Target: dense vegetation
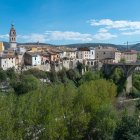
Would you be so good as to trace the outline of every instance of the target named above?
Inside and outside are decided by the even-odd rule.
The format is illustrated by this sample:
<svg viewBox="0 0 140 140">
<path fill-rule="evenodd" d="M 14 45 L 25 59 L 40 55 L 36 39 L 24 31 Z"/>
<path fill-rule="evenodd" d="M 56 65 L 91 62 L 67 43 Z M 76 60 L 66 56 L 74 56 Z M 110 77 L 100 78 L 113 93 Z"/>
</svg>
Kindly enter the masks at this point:
<svg viewBox="0 0 140 140">
<path fill-rule="evenodd" d="M 66 71 L 65 69 L 57 73 L 55 71 L 47 72 L 40 71 L 36 69 L 32 69 L 24 72 L 19 73 L 15 73 L 13 69 L 9 69 L 6 71 L 0 70 L 0 81 L 1 85 L 0 104 L 0 140 L 18 140 L 22 139 L 27 140 L 93 140 L 136 140 L 140 139 L 140 133 L 139 114 L 140 104 L 138 101 L 135 105 L 133 112 L 131 114 L 124 106 L 121 110 L 118 107 L 118 99 L 117 101 L 118 92 L 124 91 L 124 85 L 121 84 L 122 78 L 122 70 L 117 69 L 113 72 L 111 76 L 105 79 L 103 74 L 100 72 L 87 72 L 83 75 L 80 74 L 78 70 L 70 70 Z M 137 73 L 133 76 L 134 80 L 134 87 L 137 91 L 137 95 L 139 92 L 140 77 L 138 73 Z"/>
</svg>

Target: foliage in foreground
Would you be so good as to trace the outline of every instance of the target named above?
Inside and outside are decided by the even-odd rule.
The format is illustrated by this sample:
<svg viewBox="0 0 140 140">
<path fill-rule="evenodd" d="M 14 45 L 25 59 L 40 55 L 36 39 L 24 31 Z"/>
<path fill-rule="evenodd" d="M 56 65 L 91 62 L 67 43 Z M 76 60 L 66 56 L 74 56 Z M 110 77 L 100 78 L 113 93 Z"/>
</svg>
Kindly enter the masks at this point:
<svg viewBox="0 0 140 140">
<path fill-rule="evenodd" d="M 51 140 L 101 140 L 138 140 L 140 136 L 140 127 L 139 123 L 138 114 L 130 116 L 126 115 L 122 117 L 120 113 L 116 111 L 114 107 L 116 100 L 116 90 L 121 91 L 124 87 L 121 79 L 123 79 L 121 70 L 117 69 L 112 74 L 109 81 L 105 80 L 100 72 L 87 72 L 83 75 L 80 75 L 79 71 L 71 70 L 66 71 L 65 69 L 57 73 L 54 71 L 48 73 L 34 69 L 27 71 L 22 74 L 16 74 L 12 68 L 6 71 L 0 70 L 0 83 L 6 82 L 10 84 L 11 88 L 13 88 L 13 92 L 8 92 L 8 94 L 0 94 L 0 140 L 22 139 L 29 140 L 37 139 L 46 140 L 46 139 Z M 137 93 L 139 93 L 139 75 L 133 75 L 134 82 L 134 86 L 136 89 Z M 50 82 L 46 83 L 40 81 L 40 79 L 49 79 Z M 140 108 L 140 104 L 138 104 L 136 108 Z"/>
<path fill-rule="evenodd" d="M 83 84 L 77 89 L 72 83 L 66 85 L 62 84 L 56 85 L 52 87 L 50 86 L 44 86 L 39 90 L 35 90 L 22 95 L 18 96 L 12 93 L 8 95 L 0 95 L 0 137 L 2 140 L 7 139 L 36 139 L 34 138 L 43 139 L 47 139 L 54 140 L 59 139 L 76 140 L 85 139 L 89 140 L 94 138 L 96 140 L 101 139 L 103 140 L 111 138 L 114 130 L 116 126 L 116 114 L 114 110 L 112 102 L 116 93 L 116 89 L 114 84 L 105 80 L 97 80 L 93 81 L 90 81 Z"/>
</svg>

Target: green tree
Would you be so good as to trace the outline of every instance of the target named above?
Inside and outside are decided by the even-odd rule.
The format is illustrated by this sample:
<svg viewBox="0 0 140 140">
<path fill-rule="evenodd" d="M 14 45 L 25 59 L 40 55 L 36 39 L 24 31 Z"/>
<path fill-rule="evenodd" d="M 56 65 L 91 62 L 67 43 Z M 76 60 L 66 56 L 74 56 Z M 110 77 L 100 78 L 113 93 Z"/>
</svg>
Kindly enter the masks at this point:
<svg viewBox="0 0 140 140">
<path fill-rule="evenodd" d="M 105 140 L 109 139 L 112 135 L 116 125 L 116 115 L 113 110 L 114 110 L 113 107 L 112 103 L 116 94 L 116 89 L 115 85 L 111 82 L 100 79 L 101 80 L 98 80 L 86 82 L 79 87 L 78 95 L 76 99 L 76 104 L 81 105 L 83 109 L 80 111 L 85 112 L 90 115 L 90 119 L 88 122 L 88 128 L 86 131 L 85 139 L 92 139 L 99 140 L 97 139 Z"/>
<path fill-rule="evenodd" d="M 10 68 L 6 70 L 7 76 L 12 80 L 16 80 L 18 76 L 18 74 L 16 73 L 14 68 Z"/>
<path fill-rule="evenodd" d="M 59 81 L 61 81 L 63 83 L 67 83 L 68 81 L 68 79 L 66 73 L 66 69 L 64 67 L 62 70 L 58 72 Z"/>
<path fill-rule="evenodd" d="M 1 69 L 0 70 L 0 82 L 6 82 L 7 80 L 7 75 L 5 71 Z"/>
<path fill-rule="evenodd" d="M 99 72 L 87 71 L 89 72 L 85 72 L 83 76 L 82 74 L 81 80 L 80 78 L 79 84 L 81 84 L 85 82 L 93 80 L 97 80 L 101 78 L 100 72 Z"/>
<path fill-rule="evenodd" d="M 80 74 L 82 74 L 82 71 L 85 67 L 85 65 L 79 62 L 77 64 L 77 68 Z"/>
<path fill-rule="evenodd" d="M 122 93 L 124 90 L 125 89 L 126 79 L 123 74 L 123 70 L 120 68 L 115 68 L 113 72 L 112 70 L 111 76 L 110 74 L 109 79 L 114 80 L 112 81 L 116 84 L 117 88 L 117 94 L 118 92 L 117 96 L 121 94 L 119 93 Z"/>
<path fill-rule="evenodd" d="M 80 78 L 80 75 L 78 71 L 73 69 L 69 69 L 66 73 L 68 78 L 76 83 L 77 83 Z"/>
<path fill-rule="evenodd" d="M 125 63 L 126 61 L 126 59 L 125 58 L 121 58 L 120 62 Z"/>
<path fill-rule="evenodd" d="M 60 83 L 57 72 L 53 70 L 52 69 L 49 73 L 48 71 L 48 76 L 51 82 L 54 83 Z"/>
<path fill-rule="evenodd" d="M 138 115 L 130 116 L 124 115 L 126 116 L 122 117 L 122 119 L 120 123 L 115 130 L 114 136 L 114 140 L 139 140 L 140 138 L 140 124 Z"/>
<path fill-rule="evenodd" d="M 27 75 L 31 75 L 31 74 L 37 78 L 47 78 L 47 73 L 43 71 L 36 68 L 32 68 L 34 69 L 30 69 L 28 70 L 23 72 L 23 74 Z"/>
<path fill-rule="evenodd" d="M 21 80 L 20 78 L 19 81 L 13 82 L 12 85 L 15 91 L 18 95 L 29 92 L 30 91 L 38 89 L 40 84 L 38 79 L 37 79 L 32 75 L 24 75 L 26 76 L 21 76 Z"/>
</svg>

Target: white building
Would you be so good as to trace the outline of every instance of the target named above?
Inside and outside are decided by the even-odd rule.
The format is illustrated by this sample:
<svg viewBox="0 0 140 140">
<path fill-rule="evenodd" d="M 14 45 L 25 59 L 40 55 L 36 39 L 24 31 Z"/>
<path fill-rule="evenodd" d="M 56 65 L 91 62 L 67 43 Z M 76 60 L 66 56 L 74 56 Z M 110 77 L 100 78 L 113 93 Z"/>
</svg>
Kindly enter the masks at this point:
<svg viewBox="0 0 140 140">
<path fill-rule="evenodd" d="M 84 59 L 82 60 L 91 59 L 95 59 L 95 49 L 93 48 L 79 48 L 77 53 L 78 55 L 77 54 L 79 60 L 80 59 Z"/>
<path fill-rule="evenodd" d="M 14 50 L 17 46 L 16 39 L 16 29 L 15 31 L 14 26 L 15 25 L 11 24 L 11 30 L 10 28 L 9 38 L 10 48 L 14 48 Z"/>
<path fill-rule="evenodd" d="M 30 52 L 26 52 L 24 55 L 24 61 L 26 65 L 37 66 L 37 65 L 41 65 L 41 56 L 37 53 Z"/>
<path fill-rule="evenodd" d="M 9 68 L 15 67 L 16 65 L 15 59 L 16 60 L 14 55 L 13 55 L 4 54 L 0 56 L 0 66 L 3 70 L 7 70 Z"/>
</svg>

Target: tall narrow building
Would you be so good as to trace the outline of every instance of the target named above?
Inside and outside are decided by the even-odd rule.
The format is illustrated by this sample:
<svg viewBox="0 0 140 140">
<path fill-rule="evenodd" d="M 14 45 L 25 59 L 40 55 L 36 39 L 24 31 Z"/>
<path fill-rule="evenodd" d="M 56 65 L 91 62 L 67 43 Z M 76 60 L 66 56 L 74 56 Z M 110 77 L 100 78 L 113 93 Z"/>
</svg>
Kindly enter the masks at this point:
<svg viewBox="0 0 140 140">
<path fill-rule="evenodd" d="M 16 38 L 16 29 L 15 31 L 14 26 L 15 25 L 11 24 L 11 30 L 10 28 L 9 38 L 10 48 L 16 48 L 17 47 Z"/>
</svg>

